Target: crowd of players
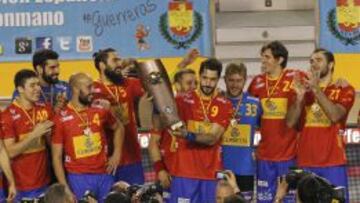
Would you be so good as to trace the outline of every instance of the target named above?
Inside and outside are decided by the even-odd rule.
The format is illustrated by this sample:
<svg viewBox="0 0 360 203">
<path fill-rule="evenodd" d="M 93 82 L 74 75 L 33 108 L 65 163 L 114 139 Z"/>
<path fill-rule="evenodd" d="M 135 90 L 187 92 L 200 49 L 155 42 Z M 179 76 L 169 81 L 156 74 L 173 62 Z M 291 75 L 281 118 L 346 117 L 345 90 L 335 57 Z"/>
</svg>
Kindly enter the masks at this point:
<svg viewBox="0 0 360 203">
<path fill-rule="evenodd" d="M 346 159 L 343 135 L 347 116 L 354 102 L 355 90 L 346 80 L 333 78 L 335 60 L 332 53 L 324 49 L 317 49 L 310 55 L 310 70 L 306 72 L 287 67 L 288 51 L 281 42 L 273 41 L 263 46 L 260 51 L 263 72 L 252 79 L 248 91 L 243 91 L 248 74 L 244 63 L 230 63 L 226 66 L 224 79 L 227 90 L 218 89 L 218 83 L 222 75 L 223 64 L 214 58 L 204 60 L 199 67 L 199 78 L 193 70 L 185 68 L 194 61 L 194 54 L 188 55 L 180 64 L 174 79 L 176 94 L 175 98 L 180 118 L 186 125 L 173 131 L 162 124 L 161 112 L 154 112 L 149 151 L 158 179 L 163 187 L 170 192 L 167 202 L 216 202 L 217 176 L 221 176 L 223 169 L 234 172 L 237 185 L 246 199 L 261 202 L 295 202 L 295 195 L 290 192 L 286 197 L 276 194 L 278 178 L 288 173 L 290 167 L 297 166 L 326 178 L 333 184 L 347 188 Z M 0 161 L 8 188 L 2 188 L 1 198 L 19 201 L 24 198 L 35 198 L 46 191 L 50 182 L 58 181 L 79 200 L 87 190 L 92 191 L 99 202 L 103 202 L 114 183 L 121 180 L 133 184 L 144 184 L 144 174 L 141 163 L 141 150 L 137 140 L 137 116 L 138 99 L 151 102 L 151 96 L 146 93 L 139 79 L 131 76 L 115 49 L 108 48 L 97 52 L 93 55 L 94 65 L 100 76 L 95 80 L 85 73 L 74 73 L 67 82 L 59 81 L 59 55 L 52 50 L 39 50 L 33 56 L 33 70 L 26 69 L 18 71 L 14 77 L 15 89 L 12 102 L 1 114 Z M 255 152 L 254 135 L 258 128 L 261 134 L 261 139 Z M 256 182 L 256 197 L 254 193 L 254 182 Z"/>
</svg>

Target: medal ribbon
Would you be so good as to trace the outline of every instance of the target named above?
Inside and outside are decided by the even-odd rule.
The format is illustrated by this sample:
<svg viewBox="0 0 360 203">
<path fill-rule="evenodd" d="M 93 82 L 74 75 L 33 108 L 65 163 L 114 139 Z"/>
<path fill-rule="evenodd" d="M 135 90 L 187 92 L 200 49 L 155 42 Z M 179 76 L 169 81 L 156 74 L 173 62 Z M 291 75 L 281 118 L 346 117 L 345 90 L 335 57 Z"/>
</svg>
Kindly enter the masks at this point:
<svg viewBox="0 0 360 203">
<path fill-rule="evenodd" d="M 267 96 L 269 100 L 273 95 L 274 94 L 276 89 L 283 77 L 285 71 L 282 71 L 281 75 L 280 76 L 276 81 L 275 85 L 271 88 L 271 91 L 269 87 L 268 75 L 266 75 L 265 86 L 266 84 Z"/>
<path fill-rule="evenodd" d="M 204 117 L 208 122 L 209 120 L 208 115 L 209 109 L 212 103 L 214 96 L 215 98 L 216 93 L 214 93 L 211 97 L 209 102 L 207 106 L 205 108 L 204 102 L 201 95 L 200 96 L 200 92 L 198 92 L 200 102 L 204 116 Z"/>
<path fill-rule="evenodd" d="M 100 82 L 104 87 L 109 94 L 110 92 L 111 97 L 114 99 L 117 104 L 119 104 L 119 91 L 117 86 L 114 87 L 116 87 L 115 90 L 115 94 L 104 82 Z"/>
<path fill-rule="evenodd" d="M 242 103 L 243 95 L 244 94 L 242 94 L 236 106 L 235 110 L 232 115 L 232 119 L 236 119 L 237 112 L 238 112 Z"/>
<path fill-rule="evenodd" d="M 16 101 L 14 101 L 15 106 L 16 106 L 21 109 L 26 116 L 29 121 L 30 121 L 33 126 L 37 125 L 36 124 L 35 115 L 36 114 L 34 106 L 32 109 L 32 116 L 30 116 L 28 112 Z"/>
<path fill-rule="evenodd" d="M 89 128 L 89 123 L 88 118 L 85 120 L 87 121 L 85 121 L 77 109 L 70 103 L 69 102 L 68 107 L 69 107 L 76 113 L 77 117 L 81 120 L 82 126 L 85 126 L 85 129 Z"/>
</svg>

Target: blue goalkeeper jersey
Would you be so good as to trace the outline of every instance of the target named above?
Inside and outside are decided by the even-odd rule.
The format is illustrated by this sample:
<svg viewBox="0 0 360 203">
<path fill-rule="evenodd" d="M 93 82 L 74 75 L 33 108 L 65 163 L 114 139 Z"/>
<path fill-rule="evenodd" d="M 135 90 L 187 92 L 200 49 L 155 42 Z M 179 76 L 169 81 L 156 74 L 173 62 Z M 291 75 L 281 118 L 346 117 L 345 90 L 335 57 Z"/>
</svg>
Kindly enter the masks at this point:
<svg viewBox="0 0 360 203">
<path fill-rule="evenodd" d="M 239 101 L 240 99 L 227 98 L 231 101 L 234 111 L 237 109 L 237 111 L 232 119 L 231 123 L 224 134 L 222 140 L 222 155 L 224 168 L 233 171 L 237 175 L 245 175 L 247 176 L 255 174 L 255 162 L 252 157 L 252 153 L 254 152 L 253 141 L 254 143 L 254 136 L 256 129 L 260 124 L 260 119 L 262 112 L 261 106 L 259 100 L 256 98 L 251 96 L 246 92 L 244 92 L 242 99 L 240 104 Z"/>
</svg>

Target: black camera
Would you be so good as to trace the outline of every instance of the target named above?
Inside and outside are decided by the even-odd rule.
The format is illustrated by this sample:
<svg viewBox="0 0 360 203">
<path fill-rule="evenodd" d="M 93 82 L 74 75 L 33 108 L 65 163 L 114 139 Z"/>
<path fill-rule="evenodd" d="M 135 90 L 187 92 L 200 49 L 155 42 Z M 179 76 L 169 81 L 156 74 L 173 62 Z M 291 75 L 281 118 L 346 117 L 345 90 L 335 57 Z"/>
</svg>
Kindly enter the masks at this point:
<svg viewBox="0 0 360 203">
<path fill-rule="evenodd" d="M 145 185 L 141 190 L 140 197 L 140 201 L 144 203 L 155 202 L 156 202 L 156 198 L 155 198 L 157 194 L 161 195 L 162 197 L 163 189 L 160 183 L 158 181 L 157 183 L 148 185 Z"/>
<path fill-rule="evenodd" d="M 345 203 L 346 191 L 345 187 L 337 187 L 333 185 L 327 180 L 315 174 L 301 169 L 294 168 L 284 177 L 289 186 L 287 187 L 291 190 L 297 189 L 300 199 L 304 196 L 308 196 L 309 197 L 313 195 L 319 202 L 324 203 L 329 203 L 334 202 L 341 203 Z"/>
<path fill-rule="evenodd" d="M 97 199 L 96 198 L 96 197 L 94 193 L 89 190 L 86 190 L 84 194 L 80 200 L 79 199 L 78 203 L 87 203 L 89 202 L 89 198 Z"/>
<path fill-rule="evenodd" d="M 332 199 L 338 200 L 339 202 L 340 203 L 344 203 L 346 198 L 345 199 L 346 195 L 346 191 L 345 187 L 340 187 L 342 186 L 333 188 L 332 195 Z"/>
<path fill-rule="evenodd" d="M 112 191 L 106 196 L 105 201 L 107 203 L 131 203 L 131 198 L 126 192 L 122 191 Z"/>
<path fill-rule="evenodd" d="M 159 195 L 162 197 L 163 189 L 160 183 L 161 182 L 155 182 L 157 183 L 146 185 L 141 185 L 143 186 L 138 185 L 134 185 L 130 186 L 127 190 L 129 196 L 132 197 L 135 195 L 137 196 L 141 203 L 157 203 L 158 201 L 156 196 Z"/>
<path fill-rule="evenodd" d="M 295 190 L 297 187 L 300 180 L 305 176 L 311 174 L 310 172 L 305 171 L 302 169 L 295 168 L 291 168 L 289 173 L 285 176 L 285 179 L 289 186 L 288 186 L 290 190 Z"/>
</svg>

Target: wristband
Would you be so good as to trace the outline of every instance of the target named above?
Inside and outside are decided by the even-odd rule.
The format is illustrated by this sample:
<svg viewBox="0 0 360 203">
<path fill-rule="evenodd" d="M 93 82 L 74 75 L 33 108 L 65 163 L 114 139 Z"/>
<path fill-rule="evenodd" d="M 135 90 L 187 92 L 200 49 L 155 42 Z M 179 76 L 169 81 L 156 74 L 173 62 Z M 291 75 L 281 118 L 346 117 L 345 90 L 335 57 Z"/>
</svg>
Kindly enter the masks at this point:
<svg viewBox="0 0 360 203">
<path fill-rule="evenodd" d="M 156 161 L 153 165 L 154 169 L 157 175 L 161 170 L 166 170 L 165 164 L 161 161 L 163 160 L 160 160 Z"/>
<path fill-rule="evenodd" d="M 190 142 L 195 142 L 196 140 L 196 135 L 194 133 L 188 132 L 185 137 L 186 140 Z"/>
</svg>

